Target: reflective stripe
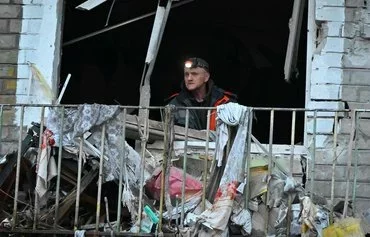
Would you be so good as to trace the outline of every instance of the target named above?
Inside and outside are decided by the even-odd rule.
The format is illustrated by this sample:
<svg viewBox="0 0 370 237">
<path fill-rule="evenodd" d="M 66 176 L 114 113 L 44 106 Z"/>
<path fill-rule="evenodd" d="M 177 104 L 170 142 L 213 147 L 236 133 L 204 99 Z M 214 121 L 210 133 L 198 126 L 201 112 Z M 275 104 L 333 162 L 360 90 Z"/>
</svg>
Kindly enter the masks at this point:
<svg viewBox="0 0 370 237">
<path fill-rule="evenodd" d="M 210 118 L 210 130 L 216 130 L 216 115 L 217 111 L 215 110 L 214 109 L 211 113 Z M 216 107 L 219 105 L 227 103 L 230 99 L 227 95 L 224 95 L 221 99 L 217 100 L 213 106 Z"/>
</svg>

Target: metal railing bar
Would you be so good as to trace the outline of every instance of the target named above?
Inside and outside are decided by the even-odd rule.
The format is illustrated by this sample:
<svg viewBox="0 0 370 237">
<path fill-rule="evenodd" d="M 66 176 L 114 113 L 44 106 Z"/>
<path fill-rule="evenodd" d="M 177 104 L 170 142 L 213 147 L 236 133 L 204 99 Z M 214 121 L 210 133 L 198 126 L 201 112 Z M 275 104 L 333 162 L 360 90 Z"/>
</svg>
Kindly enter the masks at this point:
<svg viewBox="0 0 370 237">
<path fill-rule="evenodd" d="M 21 114 L 19 128 L 18 151 L 17 154 L 16 177 L 15 184 L 15 191 L 13 208 L 12 225 L 12 230 L 14 230 L 16 226 L 17 220 L 17 211 L 18 193 L 19 189 L 20 171 L 21 156 L 22 142 L 22 137 L 23 131 L 22 133 L 24 114 L 24 106 L 21 106 Z"/>
<path fill-rule="evenodd" d="M 0 110 L 0 153 L 1 155 L 2 147 L 2 135 L 3 119 L 3 105 L 1 105 Z"/>
<path fill-rule="evenodd" d="M 64 107 L 61 107 L 60 129 L 59 140 L 59 145 L 58 143 L 59 150 L 58 150 L 57 173 L 56 195 L 55 205 L 55 209 L 54 228 L 58 227 L 57 226 L 59 209 L 60 191 L 60 186 L 61 166 L 62 155 L 63 145 L 63 139 L 64 119 Z"/>
<path fill-rule="evenodd" d="M 274 124 L 274 110 L 271 110 L 270 113 L 270 119 L 269 138 L 269 155 L 267 171 L 268 174 L 267 179 L 267 186 L 266 199 L 265 201 L 266 207 L 265 224 L 265 231 L 266 237 L 268 234 L 269 218 L 270 212 L 270 208 L 268 208 L 269 198 L 270 200 L 270 195 L 268 187 L 269 186 L 269 182 L 272 172 L 272 165 L 273 153 L 272 155 L 273 144 Z"/>
<path fill-rule="evenodd" d="M 347 217 L 348 206 L 349 196 L 350 175 L 350 170 L 351 170 L 353 154 L 352 155 L 353 144 L 355 136 L 356 118 L 356 110 L 352 110 L 351 117 L 351 129 L 350 138 L 348 146 L 348 156 L 347 160 L 346 177 L 346 185 L 345 198 L 343 212 L 343 216 L 344 218 Z"/>
<path fill-rule="evenodd" d="M 189 121 L 189 109 L 186 109 L 185 124 L 185 135 L 184 148 L 183 167 L 183 180 L 181 194 L 181 211 L 180 226 L 182 227 L 184 223 L 184 219 L 185 211 L 184 207 L 185 205 L 185 187 L 186 183 L 185 183 L 187 172 L 187 157 L 188 139 Z"/>
<path fill-rule="evenodd" d="M 315 111 L 314 114 L 313 131 L 312 147 L 311 154 L 311 181 L 311 188 L 310 197 L 312 200 L 314 191 L 315 173 L 315 168 L 316 150 L 316 140 L 317 122 L 317 111 Z"/>
<path fill-rule="evenodd" d="M 208 168 L 208 162 L 209 148 L 209 144 L 210 126 L 210 121 L 211 111 L 207 109 L 207 113 L 206 138 L 205 157 L 204 161 L 203 178 L 203 184 L 202 203 L 202 211 L 205 211 L 206 207 L 206 193 Z"/>
<path fill-rule="evenodd" d="M 121 209 L 122 210 L 121 205 L 122 207 L 122 188 L 123 182 L 122 173 L 124 169 L 125 171 L 125 176 L 127 176 L 126 161 L 125 162 L 126 157 L 126 153 L 125 155 L 126 149 L 125 143 L 126 137 L 126 120 L 127 110 L 126 107 L 123 111 L 123 115 L 122 134 L 122 143 L 123 141 L 122 147 L 123 145 L 122 152 L 122 156 L 120 162 L 120 173 L 119 182 L 118 201 L 117 220 L 117 230 L 115 231 L 120 231 Z M 126 179 L 125 181 L 125 185 L 129 185 Z"/>
<path fill-rule="evenodd" d="M 149 134 L 148 130 L 149 126 L 149 114 L 147 110 L 148 109 L 145 109 L 144 114 L 148 115 L 147 116 L 143 122 L 144 122 L 144 126 L 143 130 L 140 134 L 141 144 L 141 153 L 140 172 L 140 184 L 139 197 L 138 216 L 138 226 L 140 232 L 142 217 L 143 203 L 144 183 L 144 178 L 145 162 L 146 146 Z M 139 131 L 141 131 L 140 129 L 139 127 Z"/>
<path fill-rule="evenodd" d="M 289 165 L 289 177 L 293 179 L 294 157 L 295 136 L 295 132 L 296 116 L 296 110 L 293 110 L 292 112 L 291 135 L 291 151 Z M 292 194 L 290 193 L 288 193 L 288 202 L 287 221 L 287 236 L 290 236 L 291 225 L 292 215 Z"/>
<path fill-rule="evenodd" d="M 44 123 L 45 111 L 45 107 L 42 107 L 41 110 L 41 118 L 40 127 L 39 142 L 39 146 L 37 158 L 37 168 L 36 173 L 38 173 L 39 166 L 41 158 L 42 148 L 43 143 Z M 34 215 L 33 229 L 34 231 L 37 227 L 39 216 L 39 197 L 38 193 L 35 187 L 35 194 Z M 36 176 L 36 187 L 37 187 L 40 180 L 39 179 L 37 174 Z"/>
<path fill-rule="evenodd" d="M 82 166 L 83 145 L 84 144 L 83 139 L 84 139 L 82 135 L 80 138 L 79 150 L 78 165 L 77 183 L 76 198 L 74 223 L 74 229 L 77 230 L 78 226 L 78 222 L 79 206 L 80 200 L 81 184 Z"/>
<path fill-rule="evenodd" d="M 334 196 L 335 178 L 335 174 L 337 159 L 337 142 L 338 130 L 337 132 L 338 126 L 338 114 L 336 111 L 334 119 L 333 138 L 333 153 L 332 170 L 331 189 L 331 199 L 330 216 L 329 220 L 331 224 L 334 222 L 334 215 L 333 217 L 334 211 Z"/>
<path fill-rule="evenodd" d="M 355 114 L 355 128 L 354 135 L 355 133 L 354 142 L 354 163 L 355 161 L 354 168 L 353 186 L 352 199 L 352 209 L 355 210 L 354 214 L 355 212 L 356 214 L 356 193 L 357 187 L 358 169 L 358 145 L 359 131 L 360 133 L 359 126 L 359 114 L 357 111 Z"/>
<path fill-rule="evenodd" d="M 250 174 L 251 154 L 251 147 L 252 133 L 253 117 L 253 113 L 254 113 L 253 109 L 250 109 L 248 121 L 248 134 L 246 144 L 246 154 L 243 159 L 245 159 L 244 175 L 246 180 L 245 188 L 244 193 L 245 191 L 245 199 L 244 208 L 247 209 L 249 205 L 250 191 L 250 179 L 251 175 Z"/>
<path fill-rule="evenodd" d="M 105 134 L 106 126 L 104 123 L 102 126 L 101 137 L 100 156 L 99 168 L 98 187 L 97 198 L 96 217 L 96 223 L 95 230 L 98 231 L 99 229 L 100 218 L 101 202 L 102 185 L 103 181 L 103 170 L 104 154 Z M 106 215 L 109 215 L 107 212 Z"/>
</svg>

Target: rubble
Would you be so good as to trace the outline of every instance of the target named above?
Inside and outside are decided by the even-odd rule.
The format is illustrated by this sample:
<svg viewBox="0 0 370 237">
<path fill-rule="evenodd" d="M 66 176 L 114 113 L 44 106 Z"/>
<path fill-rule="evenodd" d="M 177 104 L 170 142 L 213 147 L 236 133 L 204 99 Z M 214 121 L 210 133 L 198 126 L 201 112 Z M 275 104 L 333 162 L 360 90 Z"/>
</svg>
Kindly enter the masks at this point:
<svg viewBox="0 0 370 237">
<path fill-rule="evenodd" d="M 274 146 L 271 158 L 266 152 L 266 146 L 258 143 L 247 144 L 252 135 L 248 133 L 248 110 L 241 110 L 239 123 L 235 117 L 234 126 L 241 126 L 236 133 L 229 134 L 227 126 L 220 131 L 226 134 L 221 138 L 218 133 L 215 140 L 206 141 L 203 132 L 189 131 L 196 135 L 193 140 L 184 143 L 185 131 L 180 129 L 174 130 L 179 140 L 175 139 L 167 152 L 170 158 L 167 173 L 163 174 L 163 165 L 166 161 L 163 157 L 165 144 L 162 138 L 167 136 L 163 126 L 150 122 L 148 140 L 154 139 L 144 149 L 144 179 L 140 180 L 142 156 L 128 144 L 127 139 L 139 136 L 143 127 L 131 118 L 130 122 L 124 122 L 122 110 L 115 106 L 83 105 L 77 108 L 64 111 L 65 121 L 62 125 L 58 119 L 62 116 L 57 108 L 52 110 L 41 133 L 38 123 L 33 123 L 22 143 L 20 154 L 21 158 L 21 177 L 19 177 L 19 190 L 14 190 L 15 176 L 14 168 L 19 152 L 8 153 L 0 162 L 0 179 L 1 197 L 0 230 L 16 228 L 21 229 L 31 229 L 35 226 L 40 229 L 75 230 L 80 237 L 90 231 L 97 230 L 103 232 L 125 231 L 135 233 L 158 234 L 161 230 L 180 235 L 217 236 L 239 235 L 248 236 L 287 236 L 288 231 L 290 236 L 335 236 L 329 233 L 343 228 L 344 223 L 350 223 L 355 229 L 346 236 L 356 233 L 360 236 L 363 232 L 359 219 L 341 218 L 339 212 L 344 209 L 338 204 L 334 211 L 336 218 L 334 224 L 329 219 L 329 207 L 325 200 L 309 193 L 304 189 L 306 167 L 302 167 L 309 158 L 309 152 L 294 153 L 293 170 L 287 170 L 285 161 L 291 159 L 291 153 L 281 146 Z M 162 211 L 161 200 L 163 176 L 168 183 L 166 196 L 168 200 Z M 18 206 L 15 221 L 12 215 L 14 199 L 16 195 Z M 246 174 L 244 160 L 239 158 L 247 156 L 249 168 Z M 128 137 L 123 137 L 123 127 L 130 130 Z M 140 200 L 140 182 L 144 184 L 143 196 Z M 188 159 L 185 178 L 183 167 L 184 159 Z M 232 140 L 231 146 L 226 146 L 228 139 Z M 204 188 L 204 177 L 207 177 L 207 186 Z M 101 206 L 102 213 L 97 212 L 97 206 Z M 363 214 L 368 222 L 368 212 Z M 99 177 L 102 177 L 102 183 L 100 188 Z M 143 208 L 140 214 L 140 201 Z M 153 134 L 153 125 L 157 130 Z M 35 202 L 35 194 L 39 198 Z M 272 162 L 270 167 L 269 157 Z M 123 186 L 119 187 L 121 181 Z"/>
</svg>

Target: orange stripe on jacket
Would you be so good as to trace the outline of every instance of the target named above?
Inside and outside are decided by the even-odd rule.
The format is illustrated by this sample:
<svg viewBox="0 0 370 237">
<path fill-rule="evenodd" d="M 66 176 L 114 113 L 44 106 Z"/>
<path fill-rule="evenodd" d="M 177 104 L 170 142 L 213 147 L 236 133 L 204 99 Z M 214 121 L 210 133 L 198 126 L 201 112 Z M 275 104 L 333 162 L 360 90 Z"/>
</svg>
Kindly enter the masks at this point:
<svg viewBox="0 0 370 237">
<path fill-rule="evenodd" d="M 216 113 L 217 113 L 216 109 L 212 111 L 210 117 L 210 130 L 216 130 Z M 221 99 L 217 100 L 213 106 L 213 107 L 217 107 L 219 105 L 227 103 L 230 99 L 227 95 L 224 95 Z"/>
</svg>

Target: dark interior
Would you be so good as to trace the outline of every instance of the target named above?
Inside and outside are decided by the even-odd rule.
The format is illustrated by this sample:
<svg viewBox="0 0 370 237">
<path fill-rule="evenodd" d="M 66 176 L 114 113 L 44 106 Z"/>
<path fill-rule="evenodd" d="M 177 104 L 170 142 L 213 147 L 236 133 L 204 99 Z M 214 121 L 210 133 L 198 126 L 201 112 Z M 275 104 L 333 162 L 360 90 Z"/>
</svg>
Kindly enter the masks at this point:
<svg viewBox="0 0 370 237">
<path fill-rule="evenodd" d="M 289 33 L 288 23 L 292 13 L 293 1 L 234 1 L 196 0 L 178 7 L 171 9 L 151 80 L 151 105 L 165 105 L 165 99 L 179 90 L 183 75 L 183 62 L 186 58 L 194 56 L 204 58 L 210 65 L 211 77 L 218 86 L 237 94 L 239 103 L 246 106 L 263 107 L 304 108 L 305 102 L 306 27 L 306 14 L 303 18 L 298 58 L 297 69 L 289 83 L 284 80 L 284 63 Z M 106 104 L 139 105 L 139 87 L 154 19 L 153 15 L 118 28 L 63 47 L 60 88 L 69 72 L 73 75 L 61 103 L 68 104 L 97 103 Z M 105 28 L 108 15 L 113 0 L 109 0 L 90 11 L 78 11 L 75 7 L 86 0 L 66 0 L 64 12 L 63 43 L 98 30 Z M 116 0 L 109 19 L 109 26 L 155 11 L 157 7 L 158 1 L 136 0 Z M 290 143 L 291 121 L 291 113 L 281 112 L 275 115 L 275 124 L 274 143 Z M 257 112 L 253 125 L 253 134 L 262 142 L 268 142 L 269 112 Z M 297 116 L 295 142 L 303 142 L 303 114 Z M 152 113 L 150 118 L 160 120 L 159 114 Z"/>
</svg>

